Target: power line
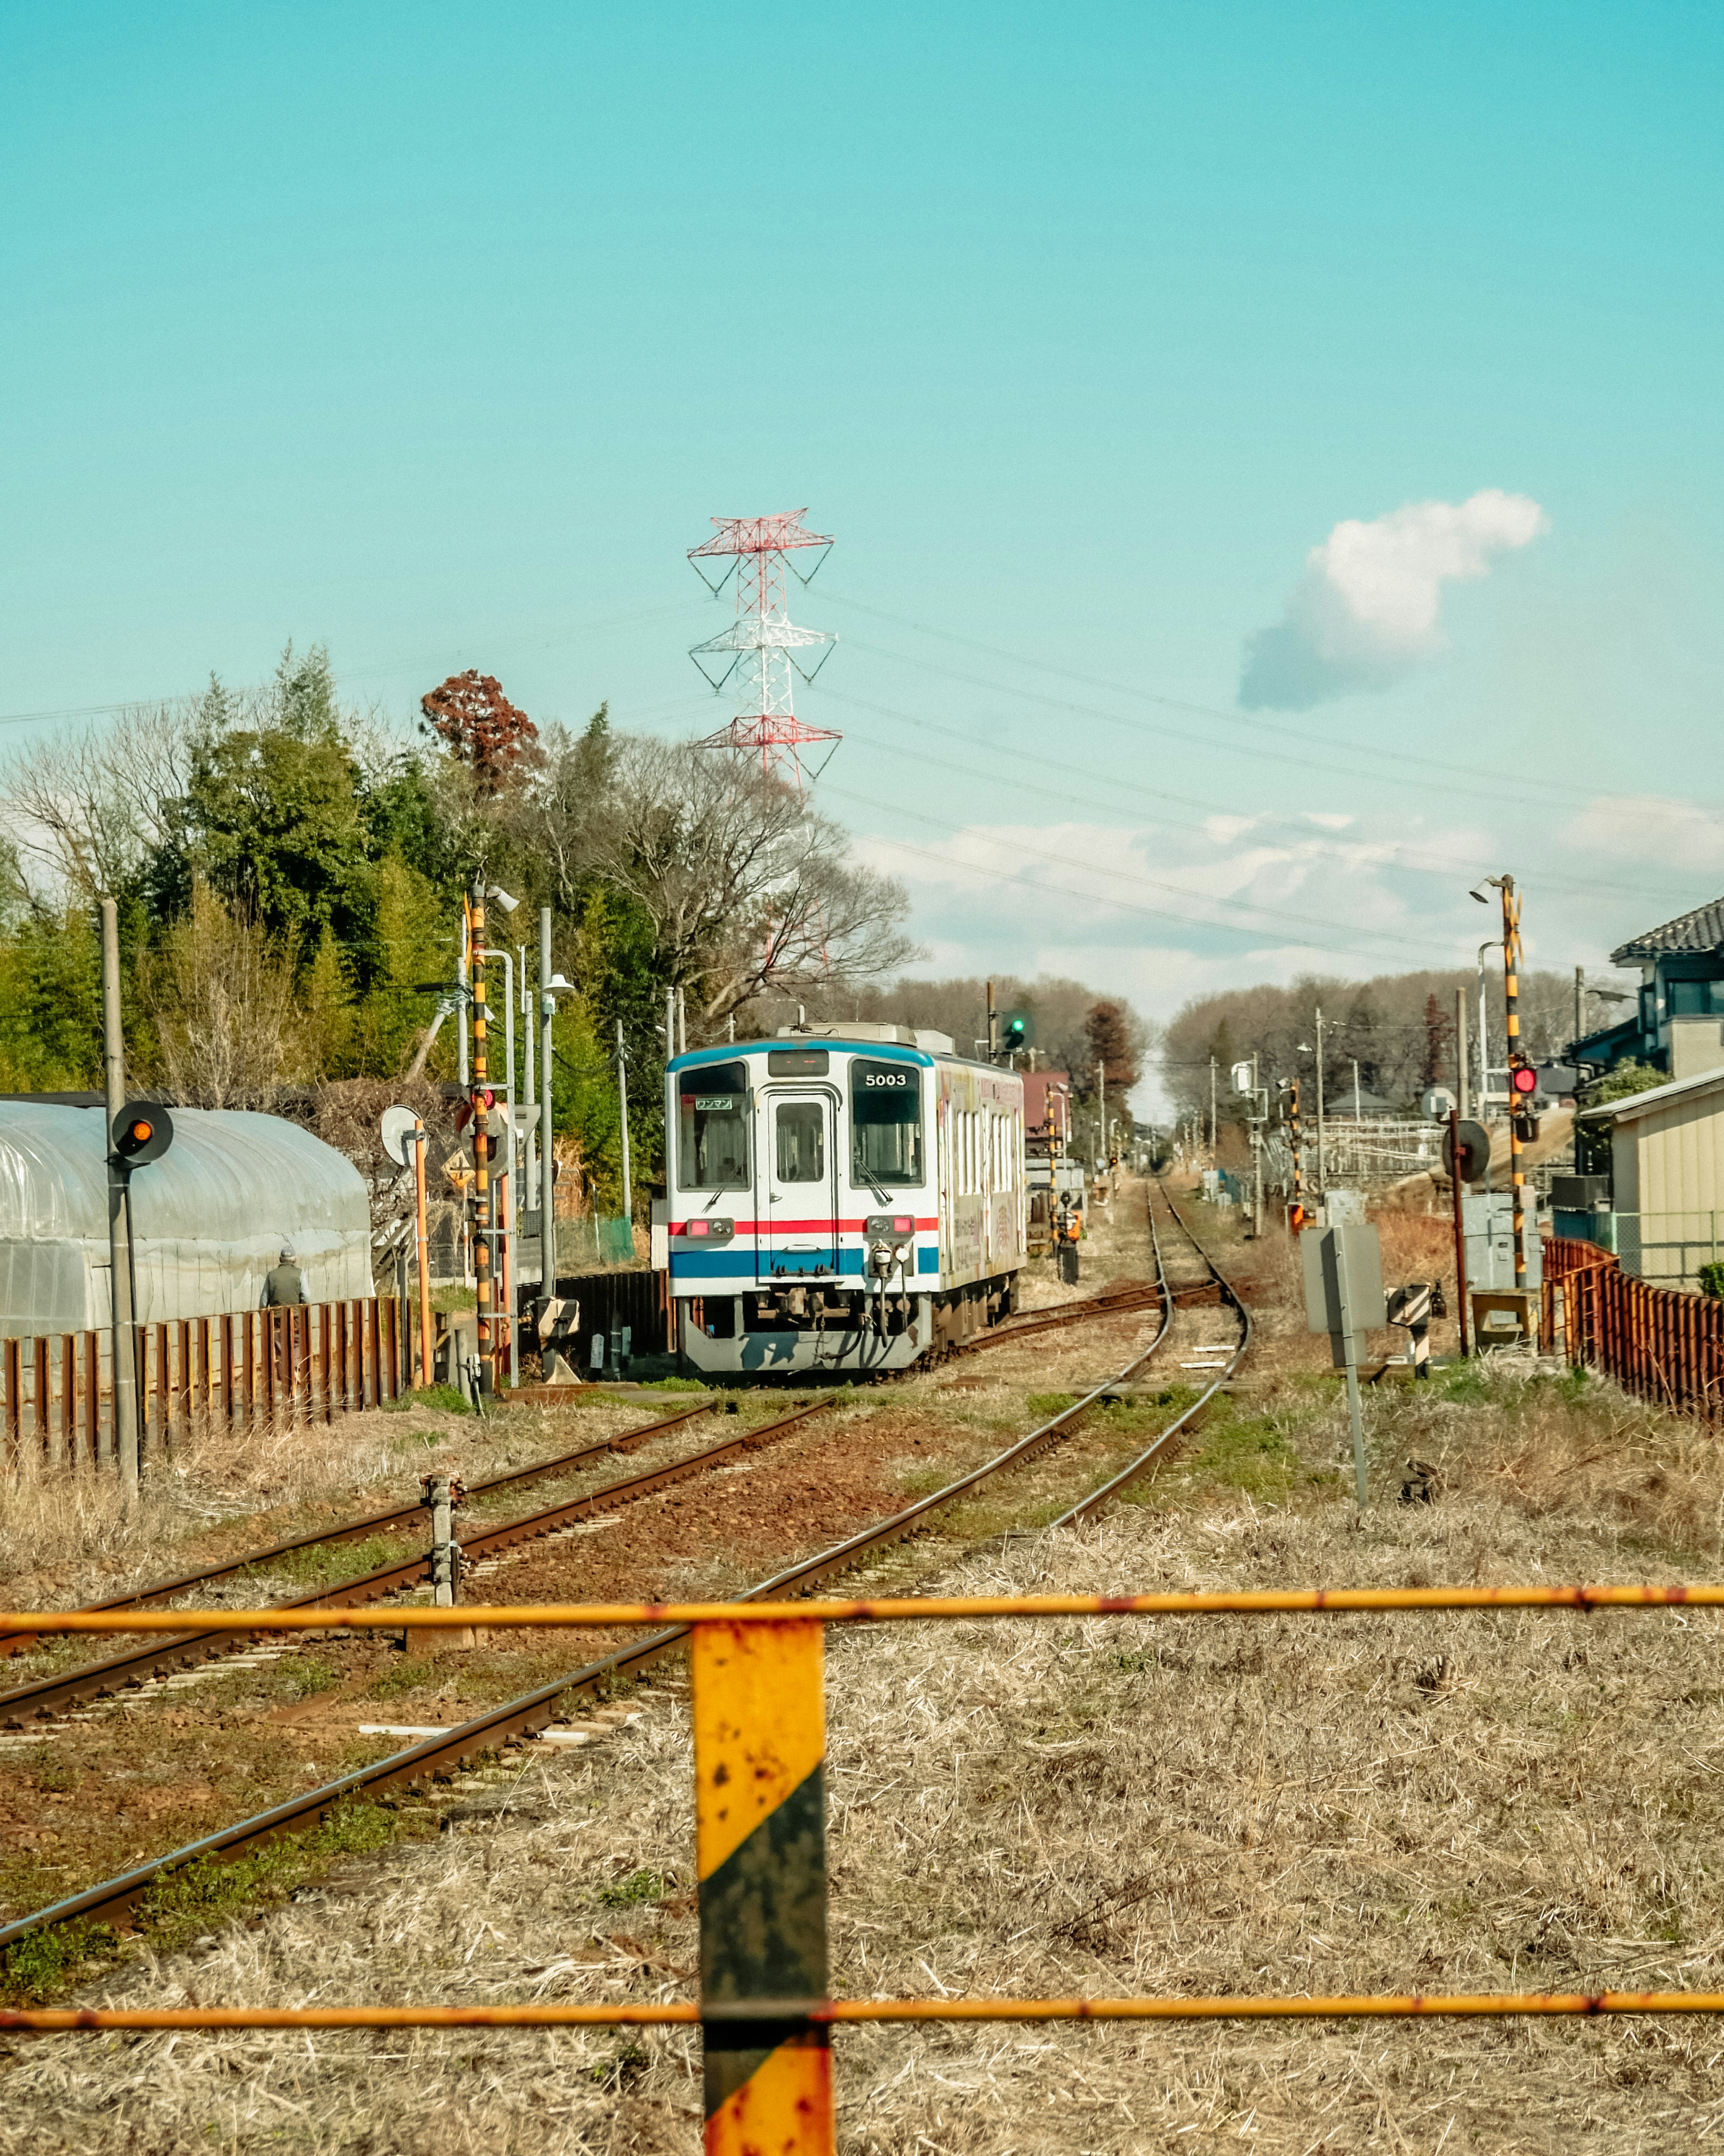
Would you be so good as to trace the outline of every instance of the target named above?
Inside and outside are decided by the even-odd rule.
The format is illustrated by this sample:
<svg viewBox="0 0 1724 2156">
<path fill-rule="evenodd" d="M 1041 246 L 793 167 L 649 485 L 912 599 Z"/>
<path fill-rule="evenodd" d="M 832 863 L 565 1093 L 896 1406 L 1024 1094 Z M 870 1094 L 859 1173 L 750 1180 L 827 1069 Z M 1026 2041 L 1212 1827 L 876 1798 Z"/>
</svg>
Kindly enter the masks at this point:
<svg viewBox="0 0 1724 2156">
<path fill-rule="evenodd" d="M 1123 791 L 1152 800 L 1178 803 L 1205 814 L 1236 814 L 1219 802 L 1208 801 L 1073 763 L 1063 753 L 1054 767 L 1046 755 L 1012 748 L 978 732 L 914 716 L 834 688 L 826 692 L 836 700 L 904 725 L 984 747 L 989 757 L 1008 757 L 1031 767 L 1041 776 L 1034 785 L 993 769 L 987 773 L 989 782 L 1085 807 L 1117 810 L 1118 802 L 1097 803 L 1055 788 L 1048 783 L 1050 768 L 1075 773 L 1117 793 Z M 1414 873 L 1430 875 L 1476 875 L 1478 860 L 1433 854 L 1422 855 L 1398 844 L 1388 849 L 1383 856 Z M 1535 867 L 1535 874 L 1546 887 L 1645 899 L 1647 886 L 1619 886 L 1593 877 L 1568 877 L 1559 872 Z M 1194 829 L 1192 824 L 1138 812 L 1143 822 L 1188 835 Z M 974 766 L 956 767 L 918 752 L 919 760 L 941 768 L 957 771 L 973 782 L 977 776 Z M 1332 856 L 1340 848 L 1331 838 L 1325 848 Z"/>
<path fill-rule="evenodd" d="M 1034 891 L 1066 896 L 1088 905 L 1102 905 L 1148 918 L 1172 921 L 1185 928 L 1200 927 L 1260 941 L 1273 930 L 1208 919 L 1169 909 L 1149 907 L 1100 894 L 1079 892 L 1066 886 L 968 860 L 962 865 L 966 871 L 977 873 L 996 880 L 1019 883 Z M 844 788 L 831 787 L 829 782 L 823 790 L 837 793 L 842 798 L 885 814 L 900 815 L 955 834 L 962 828 L 908 808 L 900 803 L 885 804 Z M 950 868 L 952 857 L 895 838 L 885 842 Z M 1098 868 L 1096 874 L 1167 888 L 1127 872 Z M 1292 947 L 1315 950 L 1349 948 L 1343 945 L 1326 946 L 1301 937 Z M 1350 954 L 1381 966 L 1383 956 L 1354 948 Z M 1037 858 L 1059 862 L 1062 857 L 1022 846 L 1019 850 L 1034 854 Z M 1416 950 L 1424 947 L 1408 945 Z"/>
<path fill-rule="evenodd" d="M 1086 675 L 1061 662 L 1049 661 L 926 624 L 857 600 L 841 591 L 829 591 L 837 603 L 920 634 L 993 657 L 1170 711 L 1203 717 L 1285 740 L 1283 722 L 1256 719 L 1246 712 L 1168 696 L 1131 685 Z M 1422 757 L 1398 747 L 1388 751 L 1380 745 L 1319 734 L 1315 738 L 1351 756 L 1392 757 L 1396 766 L 1416 765 L 1441 773 L 1453 791 L 1453 765 L 1445 759 Z M 1034 693 L 947 670 L 933 669 L 931 662 L 900 661 L 949 673 L 950 677 L 1001 693 L 1028 697 Z M 1583 803 L 1595 798 L 1595 791 L 1546 781 L 1543 791 Z M 902 658 L 879 646 L 859 646 L 895 660 Z M 1110 716 L 1074 703 L 1068 707 L 1099 717 Z M 1189 742 L 1194 737 L 1177 732 L 1172 737 Z"/>
</svg>

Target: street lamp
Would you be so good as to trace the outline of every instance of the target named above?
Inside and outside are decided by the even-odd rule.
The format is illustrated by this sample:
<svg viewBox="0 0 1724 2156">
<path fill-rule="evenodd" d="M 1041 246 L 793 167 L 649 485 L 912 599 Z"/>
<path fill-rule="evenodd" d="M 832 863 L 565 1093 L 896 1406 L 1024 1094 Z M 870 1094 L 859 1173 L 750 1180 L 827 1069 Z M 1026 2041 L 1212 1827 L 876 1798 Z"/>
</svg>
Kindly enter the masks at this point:
<svg viewBox="0 0 1724 2156">
<path fill-rule="evenodd" d="M 551 950 L 552 915 L 548 906 L 541 908 L 539 958 L 541 1033 L 540 1047 L 542 1141 L 541 1153 L 541 1294 L 548 1300 L 556 1295 L 556 1241 L 554 1220 L 553 1029 L 557 994 L 574 992 L 573 986 L 561 973 L 552 973 Z"/>
</svg>

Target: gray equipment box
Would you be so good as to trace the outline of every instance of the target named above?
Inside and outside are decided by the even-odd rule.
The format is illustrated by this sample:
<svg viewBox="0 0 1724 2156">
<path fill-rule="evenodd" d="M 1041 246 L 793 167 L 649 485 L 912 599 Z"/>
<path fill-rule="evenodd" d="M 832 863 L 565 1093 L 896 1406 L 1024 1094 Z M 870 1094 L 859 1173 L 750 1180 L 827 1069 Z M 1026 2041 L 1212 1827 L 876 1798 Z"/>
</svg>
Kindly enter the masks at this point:
<svg viewBox="0 0 1724 2156">
<path fill-rule="evenodd" d="M 1357 1362 L 1365 1358 L 1365 1334 L 1388 1324 L 1378 1233 L 1374 1224 L 1345 1224 L 1305 1229 L 1300 1236 L 1309 1331 L 1330 1334 L 1334 1366 L 1344 1367 L 1348 1359 L 1347 1335 L 1352 1335 L 1352 1359 Z"/>
<path fill-rule="evenodd" d="M 1469 1290 L 1512 1291 L 1515 1287 L 1511 1192 L 1462 1196 L 1462 1214 Z M 1524 1218 L 1526 1290 L 1536 1292 L 1541 1288 L 1542 1274 L 1542 1240 L 1537 1231 L 1537 1195 L 1528 1186 Z"/>
</svg>

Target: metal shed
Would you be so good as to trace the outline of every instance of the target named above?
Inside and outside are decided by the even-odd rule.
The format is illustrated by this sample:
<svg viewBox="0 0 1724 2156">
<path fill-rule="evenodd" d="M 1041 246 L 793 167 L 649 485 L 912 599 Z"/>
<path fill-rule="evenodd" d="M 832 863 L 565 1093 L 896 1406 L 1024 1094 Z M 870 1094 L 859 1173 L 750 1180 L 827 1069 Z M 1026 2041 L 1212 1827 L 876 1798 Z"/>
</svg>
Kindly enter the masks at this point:
<svg viewBox="0 0 1724 2156">
<path fill-rule="evenodd" d="M 1586 1223 L 1589 1237 L 1616 1252 L 1625 1270 L 1669 1286 L 1691 1282 L 1699 1266 L 1724 1255 L 1724 1070 L 1713 1069 L 1581 1111 L 1580 1122 L 1609 1126 L 1612 1141 L 1611 1204 Z"/>
<path fill-rule="evenodd" d="M 293 1245 L 310 1302 L 372 1295 L 370 1208 L 364 1182 L 351 1161 L 296 1125 L 261 1112 L 174 1109 L 175 1141 L 163 1158 L 131 1173 L 135 1317 L 143 1324 L 255 1308 L 282 1246 Z M 111 1322 L 105 1110 L 12 1099 L 0 1101 L 0 1337 L 63 1333 L 105 1327 Z"/>
</svg>

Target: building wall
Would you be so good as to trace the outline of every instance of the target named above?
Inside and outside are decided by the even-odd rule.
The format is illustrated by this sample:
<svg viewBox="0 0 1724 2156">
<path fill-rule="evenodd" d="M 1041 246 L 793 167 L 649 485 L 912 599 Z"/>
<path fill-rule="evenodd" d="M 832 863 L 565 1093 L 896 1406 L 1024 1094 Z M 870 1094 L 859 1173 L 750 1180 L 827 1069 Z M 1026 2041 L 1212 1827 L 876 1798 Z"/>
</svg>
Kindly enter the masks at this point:
<svg viewBox="0 0 1724 2156">
<path fill-rule="evenodd" d="M 1668 1214 L 1724 1209 L 1724 1086 L 1704 1089 L 1617 1125 L 1614 1135 L 1613 1200 L 1615 1211 Z"/>
</svg>

